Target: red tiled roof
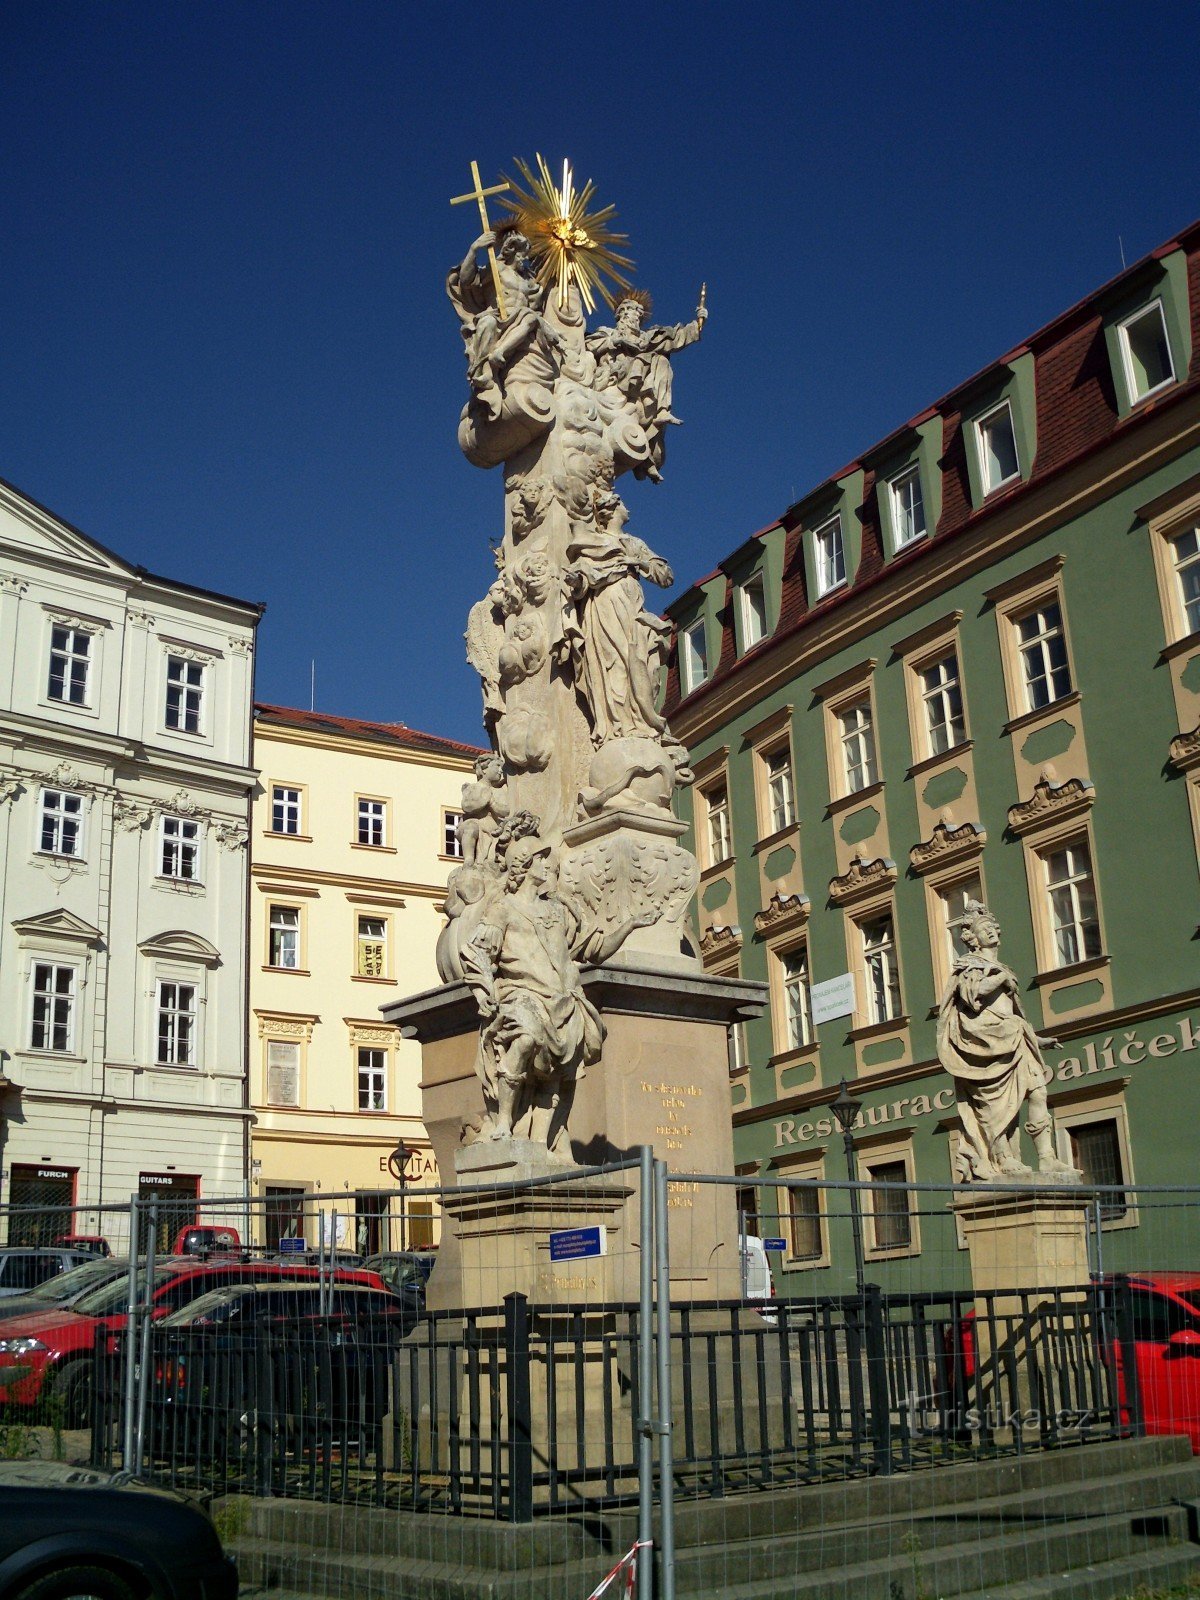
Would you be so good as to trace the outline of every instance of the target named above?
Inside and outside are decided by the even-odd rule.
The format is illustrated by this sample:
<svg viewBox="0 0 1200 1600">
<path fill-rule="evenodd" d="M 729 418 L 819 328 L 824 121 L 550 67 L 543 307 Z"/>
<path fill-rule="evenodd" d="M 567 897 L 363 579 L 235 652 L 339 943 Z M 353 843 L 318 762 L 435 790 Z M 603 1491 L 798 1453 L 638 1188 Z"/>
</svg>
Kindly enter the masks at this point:
<svg viewBox="0 0 1200 1600">
<path fill-rule="evenodd" d="M 864 474 L 863 501 L 851 511 L 861 522 L 862 552 L 852 585 L 813 605 L 807 595 L 802 543 L 803 524 L 797 510 L 845 477 L 848 468 L 816 485 L 768 528 L 781 524 L 787 529 L 780 612 L 775 632 L 755 653 L 803 627 L 812 615 L 842 604 L 864 587 L 881 580 L 896 563 L 885 561 L 873 470 L 868 466 L 887 445 L 936 415 L 943 419 L 939 464 L 942 476 L 942 508 L 933 541 L 957 534 L 1034 488 L 1052 474 L 1112 438 L 1124 423 L 1120 418 L 1105 338 L 1105 306 L 1117 286 L 1145 272 L 1150 264 L 1177 249 L 1187 252 L 1192 344 L 1191 366 L 1178 385 L 1139 410 L 1139 416 L 1160 410 L 1200 383 L 1200 220 L 1065 311 L 997 361 L 982 369 L 856 459 Z M 984 378 L 1000 378 L 1006 362 L 1028 354 L 1033 356 L 1036 415 L 1036 454 L 1028 477 L 976 508 L 971 501 L 963 423 Z M 711 687 L 737 668 L 729 584 L 718 617 L 722 627 L 721 646 L 711 673 L 688 699 L 701 699 Z M 682 699 L 674 647 L 669 662 L 665 708 L 669 715 Z M 673 601 L 667 613 L 677 619 L 706 578 Z M 924 541 L 899 561 L 920 560 L 927 545 Z"/>
<path fill-rule="evenodd" d="M 297 727 L 320 733 L 330 733 L 398 745 L 411 750 L 471 759 L 483 752 L 481 747 L 412 729 L 401 723 L 378 722 L 261 703 L 255 703 L 255 718 L 269 725 Z"/>
</svg>

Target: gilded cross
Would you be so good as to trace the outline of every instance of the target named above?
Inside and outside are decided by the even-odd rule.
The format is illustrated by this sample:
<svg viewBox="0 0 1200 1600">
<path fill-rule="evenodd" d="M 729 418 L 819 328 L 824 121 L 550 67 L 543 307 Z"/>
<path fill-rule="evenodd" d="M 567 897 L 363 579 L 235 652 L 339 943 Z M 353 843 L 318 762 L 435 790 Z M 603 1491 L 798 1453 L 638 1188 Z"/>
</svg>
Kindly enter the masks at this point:
<svg viewBox="0 0 1200 1600">
<path fill-rule="evenodd" d="M 483 188 L 477 161 L 471 160 L 471 173 L 474 186 L 472 191 L 451 199 L 450 204 L 455 205 L 473 200 L 477 202 L 483 231 L 489 233 L 492 225 L 488 217 L 486 202 L 487 198 L 511 188 L 510 182 L 505 181 L 487 188 Z M 494 248 L 489 247 L 488 255 L 495 292 L 499 317 L 504 318 L 506 314 L 502 287 L 498 264 Z"/>
</svg>

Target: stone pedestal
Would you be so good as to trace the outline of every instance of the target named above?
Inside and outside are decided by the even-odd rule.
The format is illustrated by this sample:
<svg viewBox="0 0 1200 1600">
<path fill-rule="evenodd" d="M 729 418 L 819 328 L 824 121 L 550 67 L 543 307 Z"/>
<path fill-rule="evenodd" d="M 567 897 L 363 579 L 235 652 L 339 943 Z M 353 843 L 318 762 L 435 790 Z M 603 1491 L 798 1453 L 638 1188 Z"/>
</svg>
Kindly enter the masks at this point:
<svg viewBox="0 0 1200 1600">
<path fill-rule="evenodd" d="M 595 1167 L 622 1160 L 646 1143 L 680 1176 L 669 1191 L 672 1301 L 739 1298 L 741 1282 L 734 1187 L 696 1183 L 689 1175 L 734 1173 L 726 1030 L 732 1021 L 759 1013 L 766 1001 L 763 984 L 708 976 L 694 963 L 666 967 L 611 965 L 584 970 L 583 983 L 607 1028 L 602 1057 L 577 1083 L 565 1141 L 575 1167 Z M 442 1173 L 455 1172 L 461 1189 L 553 1174 L 553 1182 L 523 1191 L 444 1195 L 443 1241 L 427 1293 L 434 1310 L 499 1304 L 508 1291 L 528 1294 L 535 1309 L 543 1293 L 550 1308 L 572 1298 L 579 1307 L 638 1300 L 640 1224 L 637 1172 L 606 1179 L 574 1179 L 570 1164 L 536 1168 L 521 1141 L 463 1144 L 462 1129 L 481 1117 L 482 1093 L 475 1069 L 479 1018 L 469 989 L 457 982 L 384 1007 L 385 1018 L 422 1043 L 422 1112 Z M 548 1269 L 549 1229 L 593 1225 L 609 1228 L 609 1255 Z"/>
<path fill-rule="evenodd" d="M 654 923 L 629 935 L 611 964 L 655 970 L 674 969 L 701 976 L 687 926 L 688 911 L 700 876 L 695 857 L 676 842 L 688 828 L 667 810 L 613 810 L 566 829 L 563 836 L 564 854 L 560 872 L 561 887 L 586 905 L 597 925 L 615 927 L 645 909 L 661 913 Z"/>
<path fill-rule="evenodd" d="M 1086 1347 L 1092 1334 L 1074 1325 L 1090 1279 L 1087 1203 L 1072 1184 L 990 1194 L 983 1184 L 951 1203 L 968 1247 L 973 1289 L 984 1298 L 976 1302 L 972 1333 L 976 1362 L 973 1408 L 978 1414 L 976 1426 L 1002 1440 L 1045 1432 L 1051 1421 L 1042 1413 L 1046 1395 L 1054 1390 L 1038 1376 L 1044 1364 L 1053 1360 L 1052 1341 L 1065 1329 L 1074 1347 Z"/>
</svg>

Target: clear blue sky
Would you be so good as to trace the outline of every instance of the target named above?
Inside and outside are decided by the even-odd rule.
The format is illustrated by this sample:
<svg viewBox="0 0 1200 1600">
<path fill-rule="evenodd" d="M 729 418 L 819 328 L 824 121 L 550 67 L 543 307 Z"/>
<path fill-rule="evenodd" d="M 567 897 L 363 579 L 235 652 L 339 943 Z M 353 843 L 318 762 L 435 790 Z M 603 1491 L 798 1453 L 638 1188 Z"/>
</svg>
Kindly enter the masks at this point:
<svg viewBox="0 0 1200 1600">
<path fill-rule="evenodd" d="M 659 321 L 690 317 L 703 278 L 712 314 L 703 345 L 678 357 L 674 429 L 664 485 L 629 484 L 633 528 L 666 556 L 685 585 L 831 471 L 1119 269 L 1118 235 L 1130 262 L 1198 215 L 1200 12 L 1194 4 L 419 5 L 371 0 L 7 1 L 0 36 L 0 142 L 5 175 L 0 240 L 0 475 L 130 559 L 185 580 L 265 601 L 258 697 L 306 706 L 314 656 L 319 708 L 479 738 L 479 695 L 460 646 L 466 611 L 491 580 L 488 537 L 500 532 L 501 484 L 460 457 L 454 431 L 466 391 L 459 333 L 441 281 L 469 241 L 474 217 L 448 207 L 475 156 L 490 181 L 517 155 L 571 160 L 618 208 Z"/>
</svg>

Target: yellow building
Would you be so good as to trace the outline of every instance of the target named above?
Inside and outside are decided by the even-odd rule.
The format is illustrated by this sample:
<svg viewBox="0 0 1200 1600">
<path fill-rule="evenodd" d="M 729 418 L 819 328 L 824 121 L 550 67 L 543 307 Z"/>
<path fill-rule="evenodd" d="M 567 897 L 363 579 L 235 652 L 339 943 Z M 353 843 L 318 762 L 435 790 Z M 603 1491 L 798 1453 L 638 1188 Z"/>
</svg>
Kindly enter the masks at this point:
<svg viewBox="0 0 1200 1600">
<path fill-rule="evenodd" d="M 316 1210 L 336 1211 L 338 1242 L 364 1251 L 427 1244 L 435 1238 L 432 1201 L 412 1199 L 404 1229 L 388 1224 L 385 1193 L 398 1187 L 388 1160 L 401 1142 L 411 1152 L 403 1170 L 407 1187 L 435 1185 L 438 1173 L 420 1114 L 420 1049 L 382 1021 L 378 1009 L 384 1002 L 436 984 L 435 949 L 447 876 L 457 856 L 460 788 L 473 769 L 476 748 L 403 727 L 259 704 L 255 710 L 253 761 L 260 775 L 253 816 L 251 847 L 250 969 L 252 1148 L 255 1193 L 265 1201 L 265 1243 L 286 1235 L 313 1235 Z"/>
</svg>

